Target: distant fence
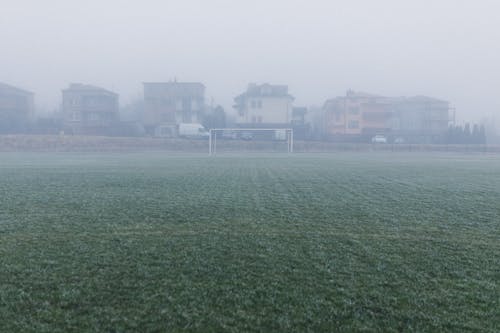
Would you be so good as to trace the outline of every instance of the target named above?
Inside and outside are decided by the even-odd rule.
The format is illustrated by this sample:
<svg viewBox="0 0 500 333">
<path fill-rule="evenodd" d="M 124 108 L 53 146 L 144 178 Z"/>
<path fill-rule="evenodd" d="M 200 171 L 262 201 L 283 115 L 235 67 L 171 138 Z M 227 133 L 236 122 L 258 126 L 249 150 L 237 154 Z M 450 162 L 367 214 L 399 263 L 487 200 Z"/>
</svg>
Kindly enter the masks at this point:
<svg viewBox="0 0 500 333">
<path fill-rule="evenodd" d="M 2 135 L 0 139 L 0 152 L 21 152 L 26 151 L 45 152 L 126 152 L 156 150 L 161 151 L 184 152 L 208 153 L 208 142 L 203 140 L 169 139 L 125 137 L 72 136 L 38 135 Z M 500 145 L 437 145 L 415 144 L 376 144 L 354 143 L 340 143 L 309 141 L 294 141 L 294 151 L 298 153 L 358 152 L 445 152 L 468 153 L 500 153 Z M 287 152 L 280 146 L 287 143 L 272 141 L 260 141 L 220 140 L 218 144 L 218 153 L 243 151 L 252 152 Z"/>
<path fill-rule="evenodd" d="M 133 151 L 156 150 L 203 152 L 208 151 L 208 144 L 206 141 L 171 139 L 161 139 L 142 137 L 111 137 L 89 136 L 55 135 L 0 135 L 0 151 L 7 152 L 27 151 L 48 152 L 124 152 Z"/>
<path fill-rule="evenodd" d="M 312 142 L 304 141 L 295 143 L 295 151 L 300 152 L 374 152 L 378 151 L 383 152 L 455 152 L 466 153 L 471 152 L 500 153 L 500 145 L 462 144 L 455 144 L 451 145 L 441 144 L 383 144 L 357 143 L 342 143 L 320 142 Z"/>
</svg>

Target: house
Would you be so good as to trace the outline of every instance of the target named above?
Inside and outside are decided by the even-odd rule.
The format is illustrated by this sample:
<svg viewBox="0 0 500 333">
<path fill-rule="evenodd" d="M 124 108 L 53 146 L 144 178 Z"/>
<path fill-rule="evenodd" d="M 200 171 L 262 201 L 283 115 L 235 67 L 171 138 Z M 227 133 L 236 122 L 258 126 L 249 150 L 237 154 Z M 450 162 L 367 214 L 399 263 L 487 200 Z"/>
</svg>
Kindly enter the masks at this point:
<svg viewBox="0 0 500 333">
<path fill-rule="evenodd" d="M 309 137 L 311 133 L 310 124 L 306 120 L 306 116 L 308 113 L 308 109 L 305 107 L 292 107 L 292 115 L 291 126 L 294 132 L 294 138 L 296 139 L 303 140 Z"/>
<path fill-rule="evenodd" d="M 2 83 L 0 83 L 0 133 L 23 133 L 28 131 L 34 119 L 34 93 Z"/>
<path fill-rule="evenodd" d="M 441 141 L 447 130 L 449 121 L 449 103 L 435 98 L 423 96 L 407 97 L 386 97 L 348 90 L 345 96 L 337 97 L 326 101 L 323 108 L 325 115 L 325 122 L 326 132 L 330 139 L 342 141 L 354 141 L 369 142 L 371 137 L 378 134 L 384 135 L 392 140 L 399 138 L 404 142 L 427 143 L 437 143 Z"/>
<path fill-rule="evenodd" d="M 324 105 L 326 133 L 332 138 L 336 138 L 344 140 L 360 140 L 365 141 L 376 134 L 383 134 L 388 135 L 391 131 L 392 107 L 392 99 L 371 94 L 349 90 L 345 96 L 334 98 L 326 101 Z"/>
<path fill-rule="evenodd" d="M 307 108 L 305 107 L 293 107 L 292 110 L 292 117 L 291 121 L 292 125 L 299 125 L 297 126 L 305 125 L 306 121 L 305 117 L 306 117 L 307 112 Z"/>
<path fill-rule="evenodd" d="M 179 123 L 201 123 L 205 106 L 205 87 L 202 83 L 194 82 L 174 82 L 147 82 L 143 83 L 144 89 L 144 106 L 143 123 L 148 133 L 162 136 L 175 136 L 176 128 Z M 166 135 L 165 131 L 169 132 L 170 135 Z M 159 129 L 162 133 L 158 133 Z"/>
<path fill-rule="evenodd" d="M 234 107 L 237 111 L 236 126 L 240 127 L 261 128 L 269 128 L 273 127 L 280 128 L 290 127 L 293 120 L 292 105 L 295 98 L 288 93 L 288 86 L 284 85 L 272 85 L 267 83 L 262 85 L 250 84 L 245 92 L 236 97 Z"/>
<path fill-rule="evenodd" d="M 450 106 L 447 101 L 425 96 L 415 96 L 411 97 L 395 99 L 394 105 L 393 128 L 393 135 L 402 138 L 407 142 L 426 143 L 439 143 L 443 141 L 445 133 L 447 132 L 450 120 L 449 115 Z"/>
<path fill-rule="evenodd" d="M 73 134 L 82 135 L 113 135 L 119 120 L 119 111 L 118 94 L 108 90 L 95 86 L 77 83 L 73 83 L 66 89 L 62 90 L 62 98 L 63 124 L 65 131 Z"/>
</svg>

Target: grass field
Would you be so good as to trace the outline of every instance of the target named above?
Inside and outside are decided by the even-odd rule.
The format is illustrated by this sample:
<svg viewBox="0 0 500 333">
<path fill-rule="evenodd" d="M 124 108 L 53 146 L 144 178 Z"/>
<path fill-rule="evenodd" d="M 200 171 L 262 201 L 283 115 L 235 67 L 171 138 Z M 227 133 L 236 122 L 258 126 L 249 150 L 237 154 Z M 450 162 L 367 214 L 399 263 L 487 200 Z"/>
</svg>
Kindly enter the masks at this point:
<svg viewBox="0 0 500 333">
<path fill-rule="evenodd" d="M 381 154 L 375 153 L 316 155 L 230 155 L 208 158 L 203 155 L 131 154 L 64 154 L 4 153 L 0 157 L 0 332 L 155 332 L 178 331 L 218 332 L 228 331 L 283 332 L 377 331 L 500 332 L 500 155 Z"/>
</svg>

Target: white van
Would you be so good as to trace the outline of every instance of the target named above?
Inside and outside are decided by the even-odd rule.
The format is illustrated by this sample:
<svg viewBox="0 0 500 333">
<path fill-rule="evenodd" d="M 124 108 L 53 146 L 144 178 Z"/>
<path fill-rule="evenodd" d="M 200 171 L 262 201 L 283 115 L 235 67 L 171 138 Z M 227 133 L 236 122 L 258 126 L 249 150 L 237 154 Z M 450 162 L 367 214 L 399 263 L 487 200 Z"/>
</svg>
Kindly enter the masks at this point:
<svg viewBox="0 0 500 333">
<path fill-rule="evenodd" d="M 383 135 L 374 135 L 376 136 L 372 137 L 371 142 L 374 143 L 383 143 L 383 144 L 387 143 L 387 138 Z"/>
<path fill-rule="evenodd" d="M 287 132 L 284 128 L 283 130 L 275 130 L 274 133 L 274 140 L 277 141 L 283 141 L 287 140 Z"/>
<path fill-rule="evenodd" d="M 205 139 L 209 137 L 209 133 L 201 124 L 197 123 L 182 123 L 178 125 L 178 133 L 179 137 L 195 139 Z"/>
</svg>

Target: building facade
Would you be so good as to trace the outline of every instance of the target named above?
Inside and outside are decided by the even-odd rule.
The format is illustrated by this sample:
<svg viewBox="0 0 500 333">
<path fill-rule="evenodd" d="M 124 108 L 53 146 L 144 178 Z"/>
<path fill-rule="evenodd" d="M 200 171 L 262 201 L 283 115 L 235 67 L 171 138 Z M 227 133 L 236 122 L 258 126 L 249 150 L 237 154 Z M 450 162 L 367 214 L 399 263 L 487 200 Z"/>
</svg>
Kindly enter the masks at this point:
<svg viewBox="0 0 500 333">
<path fill-rule="evenodd" d="M 192 82 L 180 82 L 175 81 L 171 82 L 149 82 L 143 83 L 144 89 L 144 106 L 143 123 L 147 132 L 153 135 L 160 127 L 164 130 L 170 127 L 174 133 L 176 125 L 183 123 L 201 123 L 205 107 L 205 87 L 202 83 Z"/>
<path fill-rule="evenodd" d="M 388 135 L 391 131 L 392 107 L 392 103 L 391 99 L 380 96 L 348 90 L 346 95 L 326 101 L 324 105 L 326 133 L 331 137 L 336 137 L 342 139 L 356 139 L 363 140 L 377 134 L 383 134 Z"/>
<path fill-rule="evenodd" d="M 237 112 L 236 125 L 240 127 L 260 128 L 273 127 L 281 128 L 284 127 L 289 127 L 293 119 L 293 105 L 294 97 L 288 93 L 288 86 L 284 85 L 280 85 L 262 84 L 263 85 L 250 84 L 245 92 L 236 97 L 234 107 Z"/>
<path fill-rule="evenodd" d="M 330 139 L 342 141 L 355 141 L 368 142 L 375 135 L 383 135 L 392 140 L 398 139 L 405 142 L 432 143 L 438 143 L 447 130 L 449 121 L 448 117 L 449 103 L 438 99 L 423 96 L 409 97 L 386 97 L 357 92 L 350 90 L 343 96 L 335 98 L 326 101 L 323 108 L 325 115 L 325 131 Z"/>
<path fill-rule="evenodd" d="M 116 127 L 119 121 L 119 95 L 113 92 L 96 86 L 74 83 L 62 91 L 62 99 L 63 125 L 66 132 L 78 135 L 113 135 Z"/>
<path fill-rule="evenodd" d="M 407 142 L 430 143 L 442 143 L 445 134 L 448 129 L 450 121 L 449 114 L 450 107 L 449 102 L 426 96 L 417 96 L 413 97 L 397 99 L 394 104 L 393 130 L 394 136 L 403 138 Z"/>
<path fill-rule="evenodd" d="M 25 133 L 29 130 L 34 118 L 34 93 L 2 83 L 0 83 L 0 133 L 8 134 L 13 133 Z"/>
</svg>

